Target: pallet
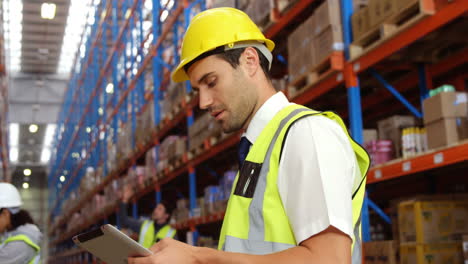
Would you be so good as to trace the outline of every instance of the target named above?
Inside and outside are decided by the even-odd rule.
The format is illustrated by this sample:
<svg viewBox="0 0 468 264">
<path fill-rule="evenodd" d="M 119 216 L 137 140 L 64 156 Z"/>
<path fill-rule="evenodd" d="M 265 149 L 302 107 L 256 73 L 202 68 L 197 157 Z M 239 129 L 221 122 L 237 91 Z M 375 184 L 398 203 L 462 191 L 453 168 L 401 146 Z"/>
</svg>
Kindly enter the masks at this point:
<svg viewBox="0 0 468 264">
<path fill-rule="evenodd" d="M 434 9 L 424 7 L 423 0 L 408 6 L 403 10 L 389 17 L 381 24 L 374 27 L 351 44 L 349 48 L 350 56 L 350 60 L 352 61 L 366 54 L 370 51 L 376 48 L 399 33 L 404 31 L 429 16 L 435 13 Z"/>
<path fill-rule="evenodd" d="M 337 72 L 343 70 L 344 66 L 344 56 L 342 51 L 335 51 L 320 63 L 312 67 L 304 74 L 300 76 L 293 81 L 288 85 L 288 95 L 291 99 L 299 95 L 312 86 L 317 83 L 329 77 L 332 73 Z"/>
</svg>

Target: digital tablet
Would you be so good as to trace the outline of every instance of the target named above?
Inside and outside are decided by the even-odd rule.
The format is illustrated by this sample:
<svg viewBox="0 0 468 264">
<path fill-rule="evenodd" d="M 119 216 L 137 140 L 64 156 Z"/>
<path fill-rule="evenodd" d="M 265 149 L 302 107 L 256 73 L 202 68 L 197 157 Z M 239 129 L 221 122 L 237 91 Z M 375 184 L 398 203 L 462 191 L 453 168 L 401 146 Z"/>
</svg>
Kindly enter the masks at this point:
<svg viewBox="0 0 468 264">
<path fill-rule="evenodd" d="M 102 226 L 98 229 L 74 236 L 73 239 L 74 243 L 80 247 L 88 251 L 106 263 L 119 264 L 127 264 L 127 257 L 143 257 L 151 255 L 153 253 L 111 225 L 107 224 Z"/>
</svg>

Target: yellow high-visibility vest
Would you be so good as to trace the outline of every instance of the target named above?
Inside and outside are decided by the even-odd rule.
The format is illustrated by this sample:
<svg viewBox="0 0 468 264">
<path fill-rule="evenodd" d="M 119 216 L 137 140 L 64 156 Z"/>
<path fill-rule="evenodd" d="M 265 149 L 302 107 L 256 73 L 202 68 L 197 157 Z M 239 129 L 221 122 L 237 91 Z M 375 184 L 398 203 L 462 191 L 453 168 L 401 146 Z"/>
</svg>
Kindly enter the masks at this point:
<svg viewBox="0 0 468 264">
<path fill-rule="evenodd" d="M 140 230 L 139 239 L 139 243 L 145 247 L 145 248 L 149 248 L 155 243 L 164 238 L 169 237 L 173 238 L 176 234 L 176 230 L 174 229 L 169 225 L 168 224 L 164 226 L 155 234 L 155 230 L 154 223 L 152 220 L 145 220 L 142 224 Z"/>
<path fill-rule="evenodd" d="M 11 242 L 17 241 L 21 241 L 32 247 L 36 252 L 36 255 L 27 263 L 30 264 L 40 264 L 40 257 L 39 253 L 40 251 L 40 247 L 30 239 L 30 238 L 23 234 L 19 234 L 21 235 L 17 235 L 9 237 L 3 242 L 3 245 L 5 245 Z"/>
<path fill-rule="evenodd" d="M 365 191 L 365 181 L 370 162 L 367 152 L 351 138 L 341 118 L 332 112 L 318 112 L 302 106 L 293 104 L 284 108 L 268 123 L 252 146 L 241 169 L 242 175 L 246 175 L 241 180 L 238 171 L 228 203 L 219 241 L 219 249 L 232 252 L 255 254 L 268 254 L 290 248 L 297 245 L 295 237 L 282 203 L 278 189 L 277 182 L 279 163 L 284 140 L 291 125 L 296 121 L 304 117 L 314 115 L 322 115 L 338 123 L 343 129 L 347 135 L 354 151 L 361 174 L 360 179 L 355 182 L 352 192 L 352 202 L 354 234 L 352 248 L 352 264 L 361 263 L 361 212 Z"/>
</svg>

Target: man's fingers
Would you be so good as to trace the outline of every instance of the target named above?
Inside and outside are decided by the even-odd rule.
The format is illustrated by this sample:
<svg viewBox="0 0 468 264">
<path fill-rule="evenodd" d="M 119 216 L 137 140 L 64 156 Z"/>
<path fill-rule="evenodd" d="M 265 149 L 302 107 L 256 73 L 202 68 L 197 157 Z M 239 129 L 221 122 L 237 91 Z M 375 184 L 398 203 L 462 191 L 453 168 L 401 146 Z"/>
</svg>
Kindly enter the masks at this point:
<svg viewBox="0 0 468 264">
<path fill-rule="evenodd" d="M 151 257 L 138 257 L 134 258 L 130 257 L 127 259 L 127 263 L 130 264 L 152 264 L 156 262 L 152 262 L 152 261 Z"/>
<path fill-rule="evenodd" d="M 162 240 L 150 247 L 150 252 L 151 250 L 154 254 L 155 253 L 159 252 L 168 246 L 167 240 L 165 239 Z"/>
</svg>

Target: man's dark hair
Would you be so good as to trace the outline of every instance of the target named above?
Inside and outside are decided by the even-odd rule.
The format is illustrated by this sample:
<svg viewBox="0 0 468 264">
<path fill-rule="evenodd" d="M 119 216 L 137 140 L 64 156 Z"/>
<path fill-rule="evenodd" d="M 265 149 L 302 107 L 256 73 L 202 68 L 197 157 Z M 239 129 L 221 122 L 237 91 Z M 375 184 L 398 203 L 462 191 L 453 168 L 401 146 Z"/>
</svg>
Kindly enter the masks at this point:
<svg viewBox="0 0 468 264">
<path fill-rule="evenodd" d="M 184 67 L 185 72 L 188 72 L 188 69 L 196 62 L 207 57 L 215 54 L 218 58 L 222 59 L 227 62 L 235 69 L 239 66 L 240 62 L 239 59 L 242 53 L 244 52 L 245 48 L 240 48 L 232 49 L 224 52 L 224 46 L 220 46 L 220 47 L 202 54 L 186 65 Z M 269 69 L 269 62 L 265 56 L 260 51 L 258 48 L 254 47 L 258 54 L 260 62 L 260 65 L 268 81 L 271 79 Z"/>
<path fill-rule="evenodd" d="M 12 226 L 10 230 L 13 230 L 20 226 L 27 224 L 34 224 L 34 222 L 32 218 L 29 213 L 25 210 L 23 210 L 21 209 L 18 213 L 14 214 L 13 215 L 10 211 L 10 218 L 11 226 Z M 5 208 L 1 208 L 0 210 L 0 214 L 3 210 L 9 210 Z"/>
<path fill-rule="evenodd" d="M 168 219 L 169 217 L 168 221 L 169 220 L 172 214 L 173 210 L 173 206 L 169 205 L 171 204 L 166 201 L 161 201 L 160 204 L 162 204 L 164 207 L 166 212 L 169 216 Z"/>
</svg>

